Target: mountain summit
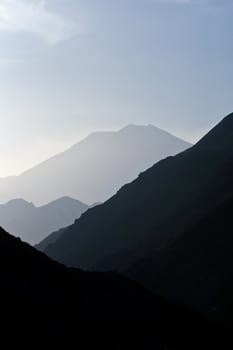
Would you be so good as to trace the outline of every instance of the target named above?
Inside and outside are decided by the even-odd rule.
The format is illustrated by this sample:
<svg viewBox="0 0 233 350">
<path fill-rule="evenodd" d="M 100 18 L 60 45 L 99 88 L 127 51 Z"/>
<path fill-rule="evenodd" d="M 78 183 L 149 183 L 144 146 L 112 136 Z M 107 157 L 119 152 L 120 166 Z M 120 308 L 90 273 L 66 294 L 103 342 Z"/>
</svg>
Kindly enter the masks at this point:
<svg viewBox="0 0 233 350">
<path fill-rule="evenodd" d="M 114 194 L 122 185 L 135 179 L 141 171 L 145 170 L 161 159 L 169 155 L 173 155 L 190 147 L 190 144 L 164 131 L 152 126 L 142 126 L 130 125 L 116 132 L 96 132 L 92 134 L 66 151 L 48 160 L 29 170 L 17 177 L 13 177 L 0 180 L 0 202 L 4 203 L 11 199 L 18 198 L 23 198 L 38 205 L 41 205 L 49 202 L 56 198 L 67 196 L 78 198 L 87 203 L 103 202 Z"/>
</svg>

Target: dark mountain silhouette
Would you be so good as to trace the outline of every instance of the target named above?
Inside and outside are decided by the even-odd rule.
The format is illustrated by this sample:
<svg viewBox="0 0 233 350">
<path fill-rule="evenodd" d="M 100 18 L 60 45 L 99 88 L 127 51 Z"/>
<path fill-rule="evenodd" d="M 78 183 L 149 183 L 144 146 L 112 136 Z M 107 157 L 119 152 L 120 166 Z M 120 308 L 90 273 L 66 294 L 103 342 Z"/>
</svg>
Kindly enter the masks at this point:
<svg viewBox="0 0 233 350">
<path fill-rule="evenodd" d="M 188 305 L 214 319 L 219 319 L 231 325 L 233 324 L 233 305 L 232 301 L 233 289 L 233 222 L 232 218 L 233 208 L 233 193 L 228 199 L 227 199 L 186 232 L 179 239 L 164 250 L 148 259 L 139 262 L 132 267 L 128 273 L 130 276 L 134 276 L 137 280 L 141 280 L 145 285 L 172 300 L 184 302 Z M 231 180 L 233 173 L 233 167 L 232 165 Z"/>
<path fill-rule="evenodd" d="M 221 345 L 227 334 L 222 325 L 212 324 L 189 312 L 180 306 L 172 304 L 148 292 L 137 284 L 113 273 L 86 273 L 79 270 L 69 269 L 51 260 L 43 254 L 0 229 L 0 273 L 1 279 L 0 290 L 1 312 L 1 341 L 7 341 L 8 346 L 13 342 L 17 342 L 18 346 L 24 344 L 31 339 L 37 343 L 41 342 L 48 345 L 48 340 L 61 345 L 61 341 L 65 341 L 66 346 L 75 341 L 85 345 L 85 349 L 99 348 L 104 349 L 136 349 L 151 348 L 160 350 L 167 349 L 193 349 L 205 347 L 212 344 L 212 340 L 216 341 L 217 333 L 221 338 Z"/>
<path fill-rule="evenodd" d="M 63 197 L 48 204 L 37 208 L 33 203 L 26 202 L 25 200 L 19 199 L 12 200 L 6 204 L 0 206 L 0 224 L 2 227 L 16 236 L 29 243 L 34 244 L 39 242 L 46 237 L 52 232 L 59 229 L 70 225 L 86 211 L 88 210 L 88 206 L 80 201 L 67 197 Z"/>
<path fill-rule="evenodd" d="M 48 160 L 29 170 L 17 177 L 13 177 L 0 180 L 0 200 L 2 203 L 15 198 L 23 198 L 38 205 L 41 205 L 49 202 L 56 198 L 67 196 L 80 199 L 86 203 L 102 202 L 111 197 L 122 185 L 135 179 L 140 172 L 145 170 L 159 160 L 167 156 L 176 154 L 191 146 L 191 145 L 176 137 L 151 125 L 147 126 L 142 126 L 130 125 L 117 132 L 97 132 L 91 135 L 68 150 Z"/>
<path fill-rule="evenodd" d="M 124 270 L 135 262 L 153 254 L 157 251 L 167 246 L 172 241 L 178 238 L 180 234 L 206 214 L 228 196 L 233 190 L 233 183 L 228 176 L 228 168 L 232 165 L 233 155 L 233 113 L 227 117 L 192 148 L 174 157 L 170 157 L 158 163 L 150 169 L 143 173 L 132 183 L 123 187 L 115 196 L 105 203 L 87 212 L 71 226 L 65 232 L 54 244 L 50 244 L 46 250 L 47 254 L 57 260 L 71 266 L 79 266 L 86 269 L 97 268 L 101 270 L 115 269 Z"/>
</svg>

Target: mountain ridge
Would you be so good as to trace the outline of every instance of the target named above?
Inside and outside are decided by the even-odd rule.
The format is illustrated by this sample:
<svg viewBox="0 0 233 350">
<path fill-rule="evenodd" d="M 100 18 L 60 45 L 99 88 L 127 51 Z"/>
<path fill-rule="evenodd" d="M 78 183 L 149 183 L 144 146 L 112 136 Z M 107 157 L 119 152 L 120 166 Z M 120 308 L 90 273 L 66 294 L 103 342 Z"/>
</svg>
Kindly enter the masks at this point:
<svg viewBox="0 0 233 350">
<path fill-rule="evenodd" d="M 46 237 L 52 232 L 71 224 L 85 212 L 89 207 L 80 201 L 69 197 L 63 197 L 41 206 L 35 206 L 34 204 L 23 199 L 15 199 L 11 200 L 5 204 L 0 204 L 0 225 L 13 234 L 20 237 L 23 240 L 29 243 L 34 244 L 39 242 Z"/>
<path fill-rule="evenodd" d="M 51 158 L 24 172 L 19 176 L 0 180 L 0 201 L 5 202 L 14 198 L 24 198 L 28 201 L 32 201 L 37 205 L 41 205 L 51 201 L 55 198 L 66 196 L 77 198 L 86 203 L 91 204 L 97 202 L 103 202 L 112 196 L 122 185 L 133 180 L 141 171 L 146 169 L 162 158 L 171 154 L 175 154 L 191 146 L 190 144 L 166 132 L 155 127 L 134 126 L 124 128 L 118 131 L 108 132 L 109 131 L 92 133 L 87 137 L 67 150 Z M 38 183 L 43 189 L 43 191 L 38 191 Z"/>
</svg>

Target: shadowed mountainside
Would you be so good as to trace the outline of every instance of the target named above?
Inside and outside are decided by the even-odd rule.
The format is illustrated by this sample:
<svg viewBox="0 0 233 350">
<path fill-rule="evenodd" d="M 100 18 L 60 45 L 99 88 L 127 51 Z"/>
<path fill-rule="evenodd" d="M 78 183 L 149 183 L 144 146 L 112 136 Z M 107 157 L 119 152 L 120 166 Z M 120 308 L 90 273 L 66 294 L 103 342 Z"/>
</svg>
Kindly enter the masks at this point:
<svg viewBox="0 0 233 350">
<path fill-rule="evenodd" d="M 79 270 L 67 268 L 51 260 L 43 254 L 0 229 L 0 271 L 1 277 L 0 292 L 1 314 L 0 324 L 2 341 L 7 339 L 8 345 L 13 341 L 24 344 L 30 339 L 37 339 L 37 343 L 51 340 L 54 345 L 64 341 L 66 345 L 78 340 L 79 345 L 85 343 L 85 349 L 99 348 L 106 349 L 141 349 L 149 346 L 158 350 L 169 349 L 195 349 L 199 346 L 211 345 L 217 334 L 222 337 L 226 330 L 219 325 L 210 324 L 179 306 L 168 303 L 164 300 L 153 295 L 137 284 L 113 273 L 86 273 Z M 212 331 L 214 336 L 210 337 Z"/>
<path fill-rule="evenodd" d="M 54 243 L 60 238 L 62 234 L 64 234 L 66 230 L 67 230 L 69 226 L 65 227 L 60 229 L 60 230 L 53 232 L 37 244 L 34 247 L 38 250 L 44 253 L 49 245 Z M 101 203 L 94 203 L 93 205 L 89 207 L 89 209 L 93 208 L 99 205 L 101 205 Z"/>
<path fill-rule="evenodd" d="M 63 228 L 59 230 L 52 233 L 41 241 L 41 242 L 35 245 L 34 247 L 38 250 L 42 252 L 45 252 L 48 246 L 51 244 L 56 242 L 66 230 L 68 228 Z"/>
<path fill-rule="evenodd" d="M 233 297 L 233 222 L 232 218 L 233 208 L 233 194 L 213 210 L 190 229 L 182 234 L 180 238 L 165 249 L 158 253 L 139 262 L 132 267 L 126 273 L 137 280 L 142 282 L 146 286 L 151 289 L 173 301 L 185 303 L 197 311 L 201 312 L 209 317 L 213 319 L 219 319 L 231 325 L 233 324 Z"/>
</svg>

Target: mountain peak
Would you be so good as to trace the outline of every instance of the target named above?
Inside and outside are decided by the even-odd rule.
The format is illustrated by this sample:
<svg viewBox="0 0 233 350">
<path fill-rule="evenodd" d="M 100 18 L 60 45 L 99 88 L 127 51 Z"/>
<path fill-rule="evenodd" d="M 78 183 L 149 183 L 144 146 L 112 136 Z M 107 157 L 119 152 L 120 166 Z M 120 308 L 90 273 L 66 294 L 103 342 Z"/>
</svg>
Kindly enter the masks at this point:
<svg viewBox="0 0 233 350">
<path fill-rule="evenodd" d="M 186 144 L 186 148 L 193 146 L 188 142 L 171 133 L 152 124 L 138 125 L 140 124 L 130 124 L 119 130 L 119 133 L 129 135 L 135 135 L 146 138 L 149 137 L 157 138 L 157 140 L 163 140 L 161 141 L 172 139 L 177 141 L 180 142 L 180 141 Z"/>
<path fill-rule="evenodd" d="M 22 198 L 15 198 L 17 199 L 13 199 L 7 202 L 5 205 L 8 206 L 16 208 L 18 207 L 22 208 L 23 207 L 35 207 L 33 203 L 27 201 Z"/>
<path fill-rule="evenodd" d="M 127 125 L 121 129 L 120 128 L 119 132 L 125 131 L 129 131 L 146 130 L 153 130 L 155 129 L 160 130 L 160 129 L 151 124 L 144 125 L 134 124 L 129 124 Z"/>
<path fill-rule="evenodd" d="M 133 124 L 129 124 L 122 128 L 122 129 L 133 128 L 140 128 L 155 127 L 151 124 L 135 124 L 131 123 Z"/>
<path fill-rule="evenodd" d="M 52 203 L 69 202 L 75 202 L 76 200 L 68 196 L 63 196 L 61 197 L 60 197 L 56 199 L 51 202 L 50 201 L 50 205 Z"/>
<path fill-rule="evenodd" d="M 77 204 L 77 205 L 79 204 L 87 207 L 88 206 L 84 203 L 80 201 L 69 196 L 63 196 L 61 197 L 60 197 L 54 200 L 47 204 L 47 206 L 57 206 L 72 205 Z"/>
<path fill-rule="evenodd" d="M 90 135 L 69 149 L 30 169 L 11 181 L 0 181 L 0 192 L 1 201 L 7 202 L 7 200 L 21 196 L 28 199 L 37 205 L 43 205 L 50 202 L 55 199 L 65 195 L 75 198 L 79 198 L 86 203 L 104 202 L 117 192 L 121 186 L 132 181 L 141 173 L 162 159 L 168 156 L 175 155 L 190 147 L 190 144 L 170 134 L 151 125 L 137 125 L 131 124 L 118 131 L 100 131 Z"/>
</svg>

